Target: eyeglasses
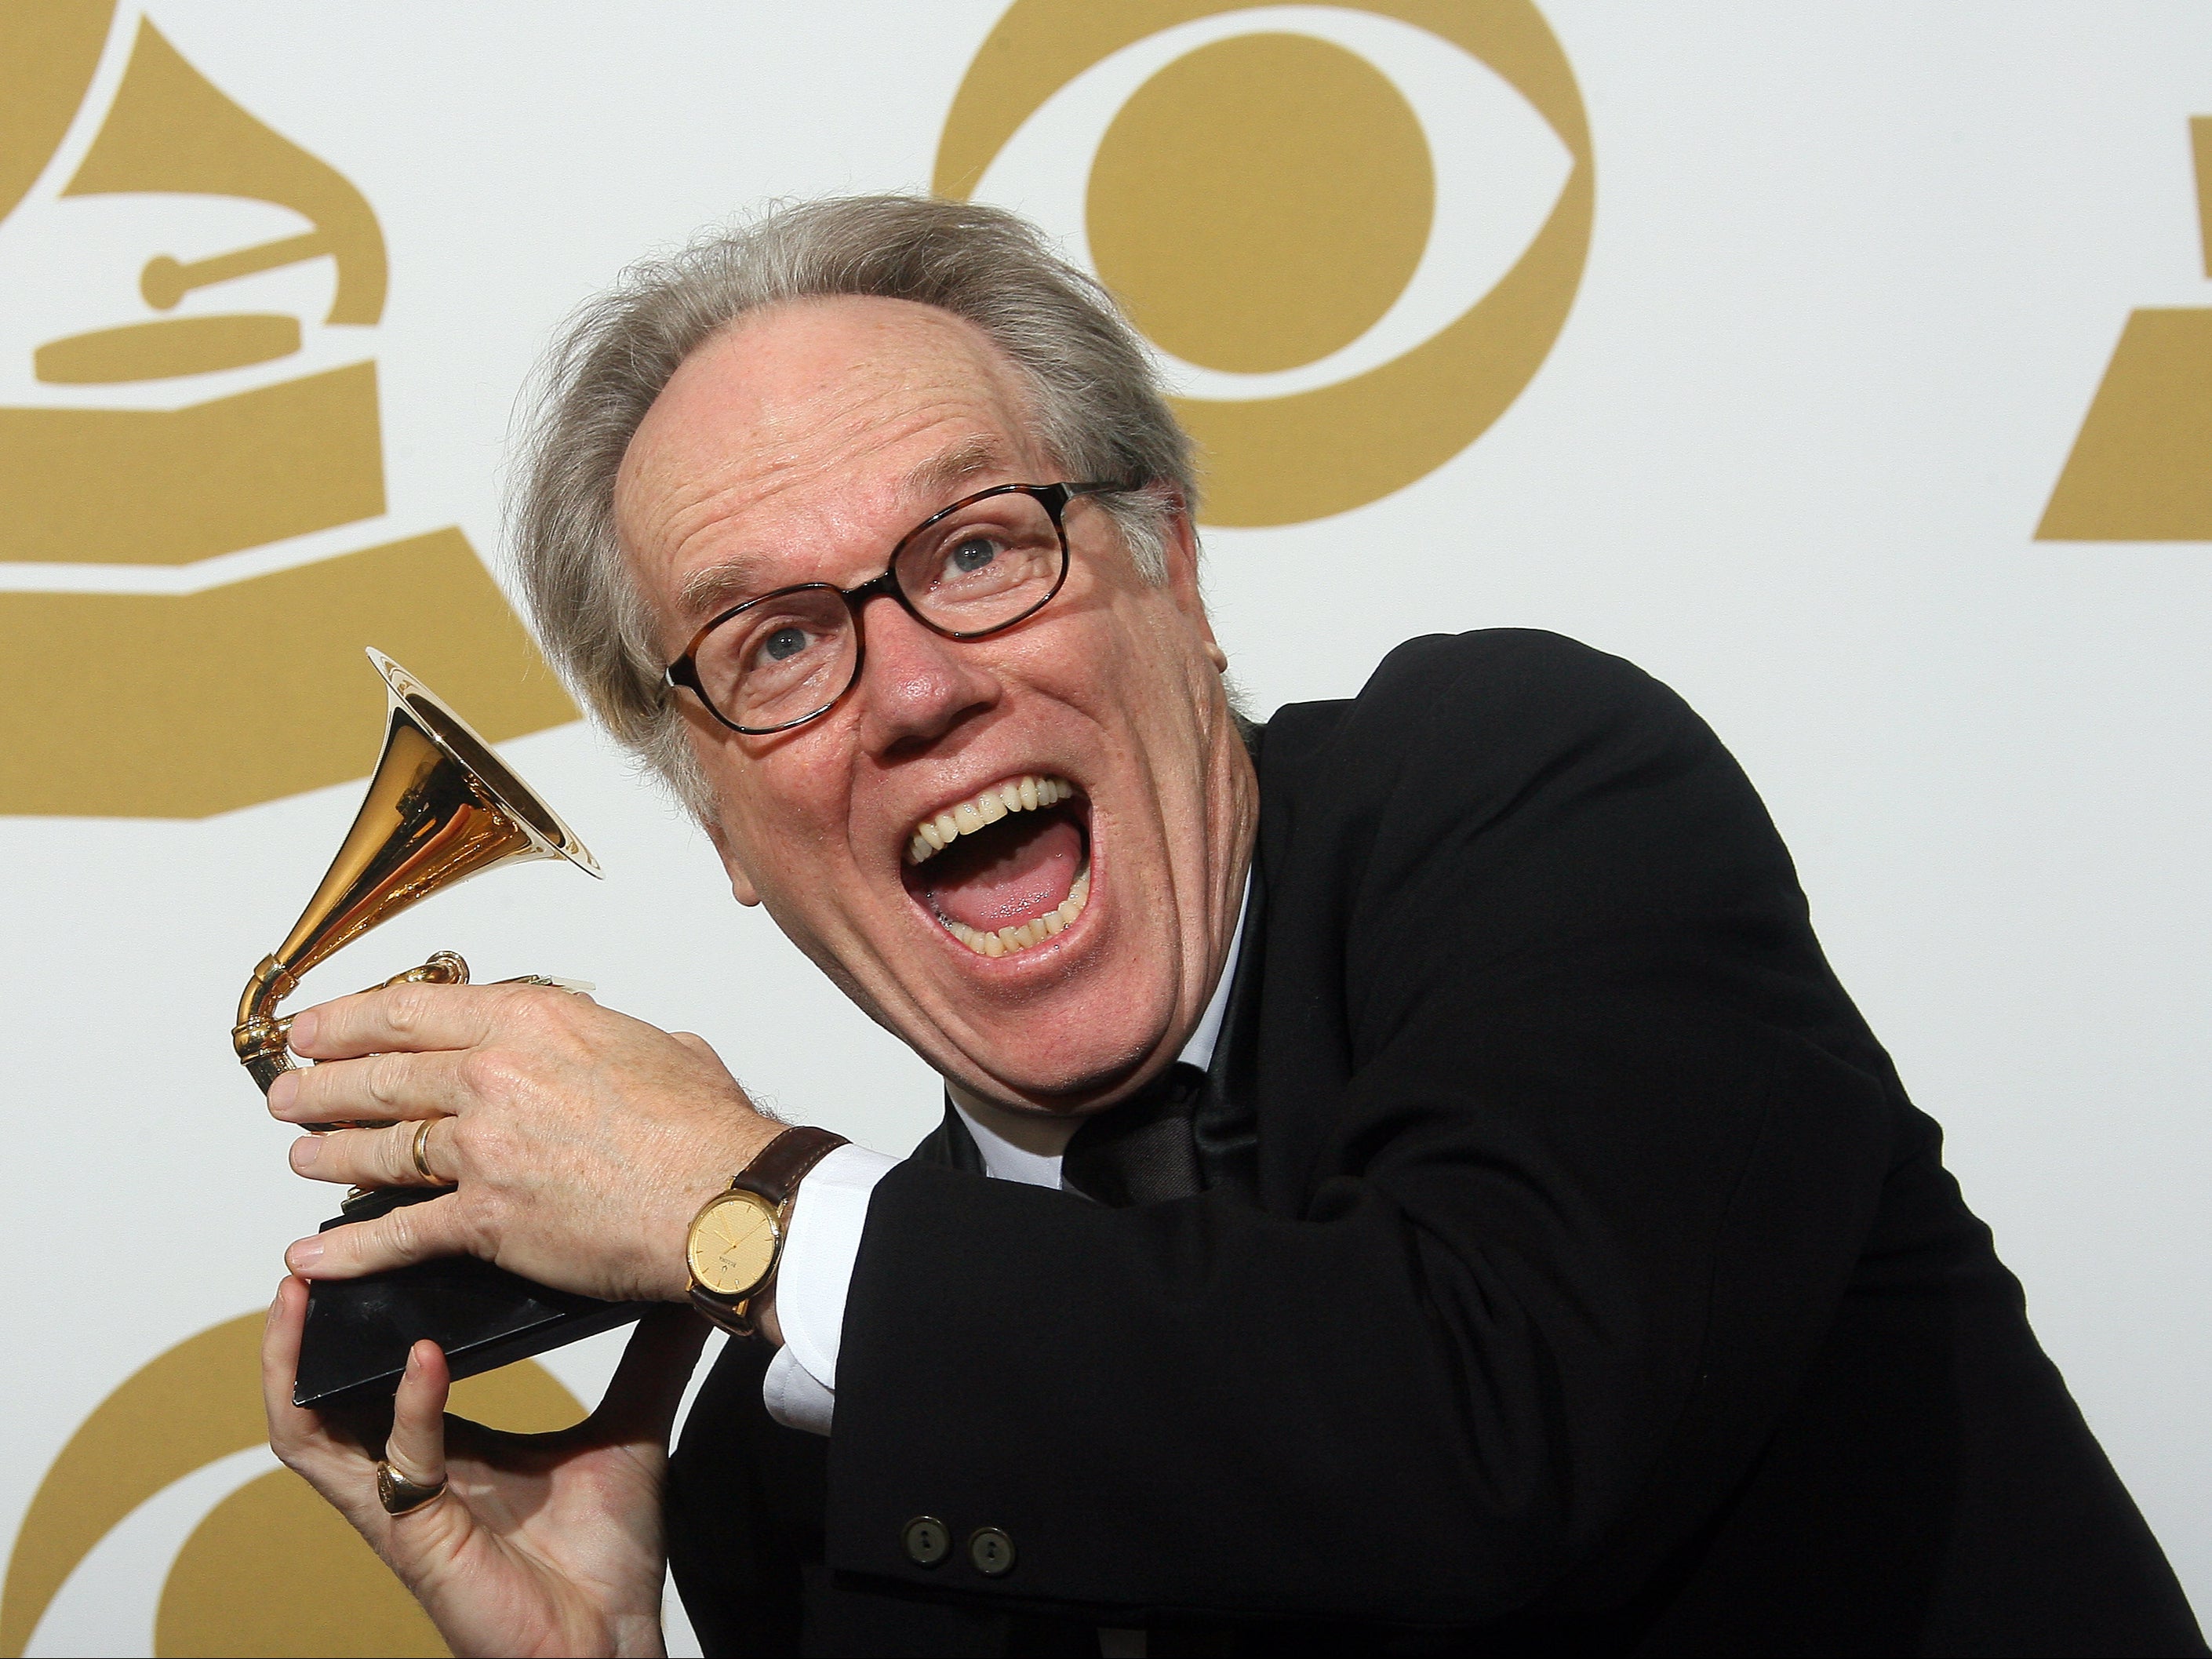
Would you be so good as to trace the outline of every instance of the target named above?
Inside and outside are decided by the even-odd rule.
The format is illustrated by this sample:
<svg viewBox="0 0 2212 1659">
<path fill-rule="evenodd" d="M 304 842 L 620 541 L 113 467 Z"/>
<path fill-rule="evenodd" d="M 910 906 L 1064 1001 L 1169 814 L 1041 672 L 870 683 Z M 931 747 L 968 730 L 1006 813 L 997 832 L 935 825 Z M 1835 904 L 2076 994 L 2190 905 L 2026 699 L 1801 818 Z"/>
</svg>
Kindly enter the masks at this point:
<svg viewBox="0 0 2212 1659">
<path fill-rule="evenodd" d="M 1070 555 L 1062 517 L 1068 501 L 1078 496 L 1123 491 L 1128 485 L 1104 483 L 1001 485 L 964 498 L 927 519 L 897 544 L 882 575 L 852 589 L 813 582 L 782 588 L 739 604 L 708 620 L 664 673 L 666 686 L 689 688 L 721 725 L 749 736 L 788 731 L 828 713 L 859 680 L 864 661 L 863 608 L 874 597 L 893 598 L 919 624 L 944 637 L 964 642 L 1001 632 L 1034 615 L 1057 593 L 1066 577 Z"/>
</svg>

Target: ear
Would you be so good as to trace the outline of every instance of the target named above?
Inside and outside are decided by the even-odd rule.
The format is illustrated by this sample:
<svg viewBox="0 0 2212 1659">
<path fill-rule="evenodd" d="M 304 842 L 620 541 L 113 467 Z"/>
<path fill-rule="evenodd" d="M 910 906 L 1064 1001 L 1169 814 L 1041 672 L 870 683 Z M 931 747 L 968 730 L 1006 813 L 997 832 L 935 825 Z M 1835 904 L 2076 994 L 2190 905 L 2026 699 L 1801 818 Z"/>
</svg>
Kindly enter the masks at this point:
<svg viewBox="0 0 2212 1659">
<path fill-rule="evenodd" d="M 722 826 L 716 821 L 702 820 L 702 827 L 714 848 L 730 880 L 733 896 L 742 906 L 757 907 L 761 902 L 759 892 L 737 858 L 730 839 Z"/>
<path fill-rule="evenodd" d="M 745 871 L 737 852 L 735 842 L 719 817 L 720 801 L 712 799 L 707 811 L 695 811 L 694 817 L 713 845 L 729 878 L 733 896 L 741 905 L 752 908 L 762 903 L 758 890 Z M 686 739 L 702 769 L 712 753 L 710 746 L 714 741 L 706 715 L 695 699 L 684 698 L 679 704 L 687 729 Z"/>
<path fill-rule="evenodd" d="M 1214 636 L 1199 581 L 1199 545 L 1194 526 L 1185 504 L 1179 498 L 1165 529 L 1164 549 L 1168 574 L 1167 587 L 1176 606 L 1198 635 L 1205 654 L 1218 672 L 1225 672 L 1228 665 L 1226 655 Z"/>
</svg>

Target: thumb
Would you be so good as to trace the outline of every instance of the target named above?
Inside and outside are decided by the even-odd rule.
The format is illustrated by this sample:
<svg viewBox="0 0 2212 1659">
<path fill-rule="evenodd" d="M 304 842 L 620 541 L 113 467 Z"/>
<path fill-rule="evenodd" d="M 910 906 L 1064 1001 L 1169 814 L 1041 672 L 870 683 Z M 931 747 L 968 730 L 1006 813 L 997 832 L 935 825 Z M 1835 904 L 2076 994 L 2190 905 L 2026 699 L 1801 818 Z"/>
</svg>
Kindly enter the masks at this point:
<svg viewBox="0 0 2212 1659">
<path fill-rule="evenodd" d="M 648 1441 L 665 1444 L 710 1328 L 706 1321 L 686 1304 L 669 1304 L 647 1312 L 629 1340 L 619 1366 L 588 1426 L 598 1438 L 608 1441 Z"/>
<path fill-rule="evenodd" d="M 442 1486 L 447 1478 L 444 1413 L 450 1389 L 449 1366 L 436 1343 L 425 1340 L 413 1344 L 394 1401 L 393 1424 L 386 1440 L 386 1460 L 396 1474 L 416 1485 L 429 1488 Z"/>
</svg>

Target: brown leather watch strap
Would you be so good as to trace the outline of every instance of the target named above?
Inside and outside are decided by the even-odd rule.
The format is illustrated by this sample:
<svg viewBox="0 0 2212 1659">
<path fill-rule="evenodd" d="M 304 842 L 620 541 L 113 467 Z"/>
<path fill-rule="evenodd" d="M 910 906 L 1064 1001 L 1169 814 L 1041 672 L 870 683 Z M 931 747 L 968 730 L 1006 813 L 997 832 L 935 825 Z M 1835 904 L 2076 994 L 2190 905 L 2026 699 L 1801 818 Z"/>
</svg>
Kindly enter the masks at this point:
<svg viewBox="0 0 2212 1659">
<path fill-rule="evenodd" d="M 695 1282 L 690 1287 L 688 1294 L 693 1307 L 711 1323 L 730 1334 L 750 1339 L 761 1334 L 750 1312 L 750 1299 L 732 1303 L 717 1296 Z"/>
<path fill-rule="evenodd" d="M 789 1200 L 799 1182 L 828 1153 L 846 1144 L 846 1138 L 813 1126 L 799 1126 L 783 1129 L 732 1181 L 732 1188 L 754 1192 L 781 1211 Z"/>
<path fill-rule="evenodd" d="M 732 1182 L 729 1191 L 746 1190 L 768 1203 L 777 1214 L 781 1229 L 799 1181 L 828 1153 L 847 1143 L 845 1138 L 817 1127 L 801 1126 L 787 1128 L 769 1142 Z M 750 1338 L 758 1334 L 750 1304 L 775 1278 L 783 1244 L 779 1237 L 775 1260 L 753 1295 L 732 1303 L 693 1280 L 688 1291 L 690 1301 L 710 1322 L 732 1334 Z"/>
</svg>

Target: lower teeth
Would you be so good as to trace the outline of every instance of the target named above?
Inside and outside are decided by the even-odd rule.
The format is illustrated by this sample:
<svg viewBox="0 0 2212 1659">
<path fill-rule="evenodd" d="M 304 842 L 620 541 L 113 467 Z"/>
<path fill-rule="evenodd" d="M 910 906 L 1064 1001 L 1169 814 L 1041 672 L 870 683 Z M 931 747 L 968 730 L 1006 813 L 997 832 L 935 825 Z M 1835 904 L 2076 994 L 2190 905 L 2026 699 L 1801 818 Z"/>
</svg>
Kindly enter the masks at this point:
<svg viewBox="0 0 2212 1659">
<path fill-rule="evenodd" d="M 1090 879 L 1087 865 L 1073 883 L 1067 896 L 1057 908 L 1032 921 L 988 933 L 949 918 L 940 918 L 946 928 L 963 945 L 978 955 L 996 957 L 1041 944 L 1074 921 L 1087 903 Z"/>
</svg>

